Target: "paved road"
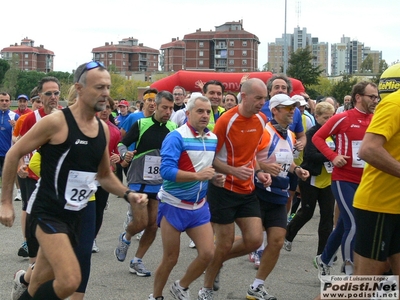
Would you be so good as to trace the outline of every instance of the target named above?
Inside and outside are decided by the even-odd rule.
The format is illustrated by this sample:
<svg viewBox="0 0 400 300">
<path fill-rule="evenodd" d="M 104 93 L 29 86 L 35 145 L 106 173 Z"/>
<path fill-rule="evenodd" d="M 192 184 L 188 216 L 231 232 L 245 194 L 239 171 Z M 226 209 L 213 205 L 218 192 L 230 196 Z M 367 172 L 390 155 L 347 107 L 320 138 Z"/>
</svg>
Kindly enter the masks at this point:
<svg viewBox="0 0 400 300">
<path fill-rule="evenodd" d="M 93 255 L 91 276 L 86 296 L 87 300 L 110 299 L 147 299 L 152 290 L 154 276 L 143 278 L 130 274 L 128 270 L 129 259 L 122 263 L 117 261 L 113 254 L 122 226 L 126 211 L 126 205 L 125 201 L 110 195 L 110 207 L 105 213 L 103 226 L 97 239 L 100 252 Z M 269 292 L 281 300 L 313 299 L 318 293 L 320 287 L 316 271 L 312 263 L 317 245 L 317 234 L 316 230 L 320 214 L 316 213 L 313 219 L 300 231 L 293 244 L 293 249 L 290 253 L 281 249 L 281 255 L 277 265 L 266 282 Z M 17 269 L 27 268 L 27 261 L 18 257 L 17 252 L 21 242 L 21 228 L 19 222 L 20 218 L 21 202 L 14 202 L 17 215 L 15 225 L 11 228 L 0 226 L 0 300 L 10 299 L 10 294 L 13 275 Z M 254 279 L 256 272 L 253 265 L 245 256 L 226 262 L 221 273 L 221 288 L 215 299 L 245 299 L 247 288 Z M 175 280 L 180 278 L 189 262 L 195 257 L 197 251 L 188 247 L 189 239 L 184 233 L 181 240 L 181 253 L 178 264 L 172 272 L 167 286 L 164 291 L 165 300 L 171 299 L 168 289 L 170 284 Z M 146 265 L 150 270 L 154 271 L 158 265 L 162 252 L 160 234 L 144 259 Z M 197 299 L 197 293 L 202 284 L 203 276 L 190 286 L 192 299 Z M 138 242 L 135 238 L 127 255 L 132 259 Z M 339 274 L 338 264 L 332 273 Z"/>
</svg>

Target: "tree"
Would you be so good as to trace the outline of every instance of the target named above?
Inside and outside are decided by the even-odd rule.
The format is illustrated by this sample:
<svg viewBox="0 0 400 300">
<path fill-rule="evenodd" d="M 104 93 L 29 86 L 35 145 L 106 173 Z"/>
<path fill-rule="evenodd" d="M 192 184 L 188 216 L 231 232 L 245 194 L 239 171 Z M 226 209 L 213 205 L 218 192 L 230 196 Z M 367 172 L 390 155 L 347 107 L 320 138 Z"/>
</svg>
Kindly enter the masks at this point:
<svg viewBox="0 0 400 300">
<path fill-rule="evenodd" d="M 291 77 L 295 78 L 301 81 L 306 88 L 311 85 L 315 85 L 319 83 L 319 77 L 323 71 L 320 66 L 314 67 L 311 62 L 313 57 L 311 52 L 308 47 L 304 49 L 300 48 L 295 52 L 291 53 L 289 61 L 289 65 L 287 71 L 287 75 Z"/>
<path fill-rule="evenodd" d="M 331 96 L 336 97 L 337 101 L 343 104 L 343 99 L 345 95 L 349 95 L 352 91 L 352 87 L 357 83 L 357 79 L 352 77 L 351 75 L 344 75 L 341 81 L 339 81 L 334 84 L 332 88 L 332 92 Z"/>
<path fill-rule="evenodd" d="M 360 66 L 360 71 L 361 73 L 365 73 L 372 72 L 373 68 L 373 59 L 371 55 L 369 54 L 363 61 Z"/>
<path fill-rule="evenodd" d="M 16 96 L 17 84 L 20 71 L 17 67 L 16 67 L 19 62 L 19 60 L 18 55 L 14 54 L 11 60 L 9 65 L 10 67 L 5 74 L 4 79 L 3 85 L 3 89 L 10 94 L 11 98 L 17 97 Z"/>
<path fill-rule="evenodd" d="M 2 85 L 5 75 L 5 74 L 10 68 L 10 66 L 7 60 L 1 59 L 0 60 L 0 86 Z"/>
<path fill-rule="evenodd" d="M 332 91 L 333 84 L 332 83 L 328 78 L 324 77 L 320 77 L 318 81 L 319 81 L 319 83 L 314 85 L 310 85 L 306 90 L 307 94 L 312 98 L 310 99 L 316 99 L 317 96 L 326 96 L 331 95 Z"/>
<path fill-rule="evenodd" d="M 45 76 L 46 74 L 42 72 L 32 71 L 19 71 L 18 78 L 16 86 L 16 95 L 23 94 L 25 94 L 29 96 L 32 89 L 38 85 L 39 80 Z"/>
</svg>

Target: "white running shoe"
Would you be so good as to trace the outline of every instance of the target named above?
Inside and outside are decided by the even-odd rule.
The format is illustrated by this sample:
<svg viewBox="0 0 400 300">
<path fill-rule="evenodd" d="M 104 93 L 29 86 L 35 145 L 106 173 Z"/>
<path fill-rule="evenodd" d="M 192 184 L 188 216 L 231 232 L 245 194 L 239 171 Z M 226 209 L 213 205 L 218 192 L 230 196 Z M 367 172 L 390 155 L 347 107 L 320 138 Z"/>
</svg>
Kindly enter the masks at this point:
<svg viewBox="0 0 400 300">
<path fill-rule="evenodd" d="M 190 248 L 196 248 L 196 246 L 194 242 L 192 241 L 194 240 L 190 240 L 189 247 Z"/>
</svg>

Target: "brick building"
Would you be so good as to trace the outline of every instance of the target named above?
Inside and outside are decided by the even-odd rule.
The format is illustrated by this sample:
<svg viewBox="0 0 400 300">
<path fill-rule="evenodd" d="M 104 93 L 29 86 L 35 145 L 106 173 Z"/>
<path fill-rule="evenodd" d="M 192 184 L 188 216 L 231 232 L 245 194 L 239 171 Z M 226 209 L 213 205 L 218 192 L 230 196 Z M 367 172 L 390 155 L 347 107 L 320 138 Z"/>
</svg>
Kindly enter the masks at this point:
<svg viewBox="0 0 400 300">
<path fill-rule="evenodd" d="M 92 49 L 93 59 L 97 61 L 101 61 L 106 67 L 115 66 L 115 71 L 129 78 L 134 72 L 142 72 L 146 74 L 146 78 L 151 75 L 152 72 L 158 71 L 159 50 L 144 46 L 142 43 L 138 43 L 138 40 L 132 37 L 123 39 L 116 44 L 106 42 L 104 46 L 97 47 Z"/>
<path fill-rule="evenodd" d="M 189 70 L 209 70 L 223 72 L 250 72 L 257 71 L 258 65 L 258 46 L 260 43 L 257 36 L 244 30 L 242 20 L 238 22 L 228 22 L 222 25 L 215 27 L 215 31 L 203 31 L 197 28 L 196 32 L 185 35 L 182 41 L 173 38 L 171 42 L 161 46 L 161 66 L 163 71 L 176 71 L 184 69 Z"/>
<path fill-rule="evenodd" d="M 53 71 L 54 62 L 54 58 L 55 54 L 52 51 L 45 49 L 43 45 L 36 47 L 34 45 L 34 41 L 26 37 L 22 40 L 20 46 L 16 43 L 5 48 L 1 49 L 1 55 L 4 60 L 11 61 L 15 56 L 17 59 L 16 63 L 20 70 L 25 70 L 29 71 L 32 70 L 46 73 L 52 71 Z"/>
</svg>

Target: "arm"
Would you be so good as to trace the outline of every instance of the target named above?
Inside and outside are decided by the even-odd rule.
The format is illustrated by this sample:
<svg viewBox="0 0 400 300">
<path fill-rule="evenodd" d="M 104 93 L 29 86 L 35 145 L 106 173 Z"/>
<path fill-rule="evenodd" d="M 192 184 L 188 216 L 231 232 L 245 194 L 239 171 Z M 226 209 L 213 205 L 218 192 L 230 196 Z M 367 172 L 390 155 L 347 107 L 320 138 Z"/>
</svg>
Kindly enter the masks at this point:
<svg viewBox="0 0 400 300">
<path fill-rule="evenodd" d="M 102 159 L 98 167 L 97 179 L 102 187 L 107 191 L 122 198 L 127 190 L 128 190 L 115 175 L 111 170 L 110 165 L 110 161 L 108 148 L 106 147 L 104 150 Z M 147 195 L 139 193 L 129 193 L 128 198 L 129 202 L 133 205 L 138 204 L 147 205 Z M 103 121 L 102 124 L 106 135 L 107 145 L 109 142 L 109 130 L 107 125 Z"/>
<path fill-rule="evenodd" d="M 400 177 L 400 162 L 393 158 L 387 151 L 383 146 L 387 142 L 385 137 L 382 135 L 367 132 L 364 137 L 363 141 L 359 150 L 358 156 L 372 166 L 380 170 L 393 176 Z"/>
</svg>

